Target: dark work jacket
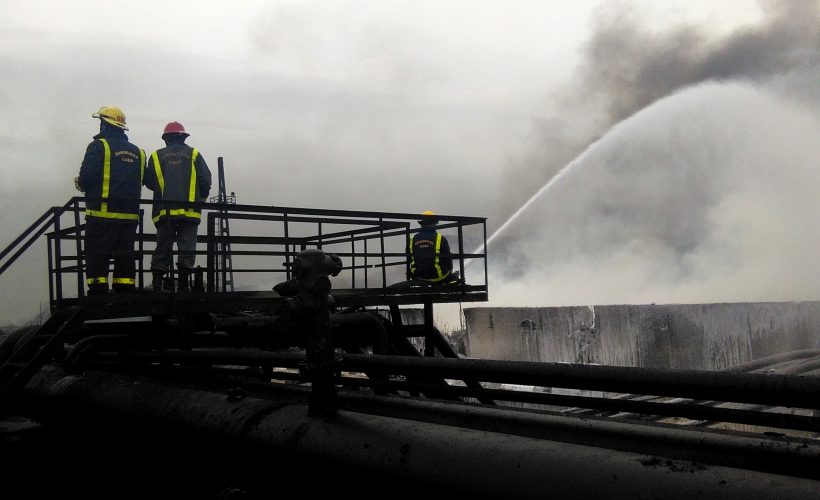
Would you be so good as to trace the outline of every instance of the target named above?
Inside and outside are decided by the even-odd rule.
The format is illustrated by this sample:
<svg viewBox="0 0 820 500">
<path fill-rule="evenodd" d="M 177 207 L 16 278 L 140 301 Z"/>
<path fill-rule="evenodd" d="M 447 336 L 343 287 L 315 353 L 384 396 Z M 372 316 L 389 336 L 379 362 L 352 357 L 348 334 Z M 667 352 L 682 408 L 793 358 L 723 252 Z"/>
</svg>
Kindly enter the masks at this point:
<svg viewBox="0 0 820 500">
<path fill-rule="evenodd" d="M 102 198 L 103 201 L 86 201 L 86 216 L 126 222 L 135 222 L 139 220 L 140 199 L 145 162 L 145 152 L 130 142 L 122 129 L 106 126 L 87 147 L 80 170 L 78 184 L 88 198 Z"/>
<path fill-rule="evenodd" d="M 410 261 L 410 278 L 435 282 L 440 281 L 447 277 L 452 270 L 452 256 L 447 238 L 438 233 L 434 226 L 422 226 L 419 232 L 411 235 L 408 250 L 408 257 Z"/>
<path fill-rule="evenodd" d="M 168 215 L 175 219 L 188 220 L 199 224 L 201 217 L 201 210 L 173 202 L 201 202 L 206 200 L 210 191 L 212 179 L 210 171 L 204 159 L 197 149 L 183 143 L 184 138 L 169 138 L 167 146 L 152 153 L 148 160 L 144 182 L 145 186 L 154 192 L 153 200 L 162 201 L 166 203 L 155 203 L 152 212 L 152 219 L 156 225 Z"/>
</svg>

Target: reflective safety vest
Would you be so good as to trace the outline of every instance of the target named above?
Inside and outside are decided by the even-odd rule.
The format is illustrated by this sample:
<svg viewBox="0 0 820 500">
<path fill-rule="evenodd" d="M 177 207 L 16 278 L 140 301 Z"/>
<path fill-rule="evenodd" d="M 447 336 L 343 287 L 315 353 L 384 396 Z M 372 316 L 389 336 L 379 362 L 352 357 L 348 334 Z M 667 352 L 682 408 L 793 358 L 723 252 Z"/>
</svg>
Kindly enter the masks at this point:
<svg viewBox="0 0 820 500">
<path fill-rule="evenodd" d="M 139 149 L 139 183 L 134 174 L 132 165 L 135 155 L 132 151 L 127 150 L 117 151 L 112 160 L 111 146 L 106 138 L 98 138 L 104 149 L 104 154 L 101 189 L 99 193 L 85 193 L 90 197 L 98 197 L 102 199 L 98 207 L 94 207 L 98 202 L 87 202 L 86 215 L 89 216 L 110 219 L 139 221 L 139 201 L 124 203 L 116 199 L 121 198 L 139 200 L 145 165 L 145 152 L 141 149 L 131 146 L 134 149 Z"/>
<path fill-rule="evenodd" d="M 410 265 L 410 273 L 412 278 L 433 282 L 437 282 L 446 278 L 450 274 L 449 270 L 445 273 L 442 269 L 441 264 L 441 248 L 443 236 L 439 233 L 436 233 L 435 245 L 433 255 L 428 255 L 418 256 L 418 252 L 414 251 L 414 242 L 417 234 L 410 235 L 409 245 Z M 431 276 L 428 270 L 422 270 L 421 275 L 418 275 L 419 261 L 423 265 L 430 260 L 432 256 L 432 262 L 435 275 Z"/>
<path fill-rule="evenodd" d="M 200 210 L 192 207 L 172 208 L 165 208 L 162 203 L 154 204 L 154 209 L 152 215 L 152 220 L 156 223 L 167 215 L 174 217 L 182 217 L 198 221 L 201 219 L 201 215 Z M 187 195 L 185 201 L 193 202 L 197 202 L 197 183 L 196 160 L 199 153 L 197 149 L 193 148 L 191 153 L 190 172 L 190 177 L 187 188 Z M 166 200 L 166 183 L 159 157 L 158 152 L 154 151 L 151 156 L 153 161 L 155 174 L 159 188 L 158 196 L 155 194 L 155 200 Z M 180 201 L 180 197 L 172 197 L 175 199 L 167 201 Z"/>
</svg>

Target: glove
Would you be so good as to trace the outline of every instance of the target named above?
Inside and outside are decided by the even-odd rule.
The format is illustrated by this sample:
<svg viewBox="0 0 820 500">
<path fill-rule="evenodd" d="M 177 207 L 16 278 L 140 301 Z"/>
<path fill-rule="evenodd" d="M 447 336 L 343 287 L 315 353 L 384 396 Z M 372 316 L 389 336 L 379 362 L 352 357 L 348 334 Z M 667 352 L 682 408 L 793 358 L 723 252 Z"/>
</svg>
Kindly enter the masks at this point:
<svg viewBox="0 0 820 500">
<path fill-rule="evenodd" d="M 74 179 L 74 184 L 76 189 L 81 192 L 84 192 L 79 183 L 79 176 L 76 176 Z"/>
</svg>

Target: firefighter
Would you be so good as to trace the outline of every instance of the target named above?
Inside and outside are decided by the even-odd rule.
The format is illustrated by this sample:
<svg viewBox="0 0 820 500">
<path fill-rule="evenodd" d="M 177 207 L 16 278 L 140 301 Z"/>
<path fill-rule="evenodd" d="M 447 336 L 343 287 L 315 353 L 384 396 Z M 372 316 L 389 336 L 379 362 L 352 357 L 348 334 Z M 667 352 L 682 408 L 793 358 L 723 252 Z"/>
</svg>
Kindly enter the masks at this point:
<svg viewBox="0 0 820 500">
<path fill-rule="evenodd" d="M 178 291 L 185 292 L 190 291 L 190 278 L 193 271 L 198 228 L 201 218 L 201 210 L 190 206 L 184 202 L 200 202 L 206 200 L 211 188 L 212 176 L 204 158 L 197 149 L 185 144 L 188 134 L 181 123 L 174 121 L 165 126 L 162 137 L 167 147 L 154 151 L 149 157 L 143 184 L 153 192 L 154 203 L 152 217 L 156 227 L 157 244 L 151 260 L 152 286 L 155 291 L 164 291 L 164 277 L 170 270 L 173 245 L 177 244 Z"/>
<path fill-rule="evenodd" d="M 128 141 L 125 133 L 128 129 L 123 111 L 116 106 L 104 106 L 91 116 L 100 120 L 99 132 L 87 147 L 78 176 L 74 179 L 75 187 L 86 195 L 85 255 L 86 259 L 86 279 L 89 295 L 107 294 L 109 290 L 108 278 L 110 261 L 114 261 L 112 288 L 115 292 L 131 292 L 135 290 L 135 256 L 134 247 L 139 219 L 140 200 L 145 162 L 145 151 Z"/>
<path fill-rule="evenodd" d="M 452 274 L 452 256 L 447 238 L 440 234 L 437 230 L 438 219 L 434 213 L 428 210 L 422 213 L 422 217 L 418 222 L 421 228 L 417 233 L 410 235 L 407 252 L 409 264 L 408 280 L 417 282 L 443 284 L 452 282 L 455 278 Z"/>
</svg>

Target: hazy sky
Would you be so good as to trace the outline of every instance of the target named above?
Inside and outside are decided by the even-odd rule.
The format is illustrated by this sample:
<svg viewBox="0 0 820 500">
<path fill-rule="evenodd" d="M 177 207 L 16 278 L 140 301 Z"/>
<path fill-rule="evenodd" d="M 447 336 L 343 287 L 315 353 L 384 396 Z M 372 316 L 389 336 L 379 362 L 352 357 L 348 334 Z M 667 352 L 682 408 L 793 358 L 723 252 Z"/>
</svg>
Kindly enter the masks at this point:
<svg viewBox="0 0 820 500">
<path fill-rule="evenodd" d="M 149 1 L 133 2 L 0 0 L 0 135 L 3 247 L 49 207 L 62 204 L 75 194 L 72 183 L 85 148 L 99 124 L 89 116 L 102 105 L 119 105 L 126 114 L 132 141 L 149 151 L 160 147 L 162 126 L 173 119 L 183 123 L 215 173 L 217 156 L 225 159 L 227 186 L 240 203 L 418 213 L 429 208 L 441 213 L 487 217 L 490 231 L 497 229 L 552 177 L 587 149 L 621 151 L 610 130 L 660 100 L 703 82 L 741 85 L 741 103 L 724 109 L 731 115 L 758 105 L 765 111 L 791 105 L 778 130 L 815 126 L 819 109 L 818 2 L 809 0 L 755 2 L 751 0 L 529 1 Z M 643 210 L 620 196 L 639 175 L 613 191 L 597 191 L 619 216 L 609 221 L 582 206 L 571 219 L 550 218 L 550 231 L 560 236 L 559 227 L 607 228 L 618 236 L 594 243 L 618 253 L 643 241 L 628 234 L 657 233 L 661 248 L 680 237 L 689 241 L 672 253 L 642 251 L 655 267 L 691 258 L 694 250 L 700 262 L 732 257 L 711 224 L 681 229 L 680 210 L 637 229 L 624 222 Z M 634 275 L 622 263 L 610 281 L 611 262 L 600 266 L 599 253 L 573 252 L 578 241 L 571 244 L 553 252 L 538 276 L 548 290 L 566 289 L 576 272 L 606 283 L 607 293 L 570 294 L 578 303 L 681 300 L 667 288 L 648 292 L 643 262 Z M 13 322 L 32 313 L 46 294 L 45 257 L 40 264 L 22 262 L 0 277 L 1 316 Z M 516 302 L 518 291 L 501 279 L 540 262 L 529 258 L 514 263 L 498 259 L 490 293 Z M 771 208 L 802 230 L 800 245 L 820 246 L 815 212 Z M 686 113 L 687 105 L 709 109 L 719 89 L 653 112 L 641 122 L 664 123 L 664 113 Z M 543 232 L 528 230 L 524 234 L 511 231 L 495 240 L 513 256 L 542 240 Z M 683 143 L 666 138 L 662 158 L 670 158 L 670 148 L 722 147 L 714 133 Z M 820 300 L 818 289 L 803 284 L 790 292 L 774 293 L 765 300 Z M 820 282 L 816 261 L 801 251 L 784 253 L 792 265 Z M 776 252 L 769 252 L 736 271 L 750 281 L 759 260 L 770 269 Z M 556 294 L 527 285 L 525 294 L 535 302 L 553 306 Z M 710 183 L 683 184 L 682 204 L 699 202 L 698 191 Z M 669 275 L 696 300 L 698 289 L 677 267 Z M 715 194 L 702 196 L 742 218 L 742 206 Z M 653 126 L 637 124 L 619 137 L 631 144 Z M 709 294 L 708 300 L 745 298 L 731 287 Z M 749 124 L 766 116 L 746 112 L 740 130 L 765 133 Z M 819 194 L 802 183 L 797 201 Z M 816 176 L 816 164 L 805 158 L 798 167 Z M 644 150 L 632 148 L 630 161 L 642 163 Z M 658 186 L 683 181 L 658 174 Z M 738 167 L 719 176 L 722 182 L 744 171 Z M 574 168 L 580 184 L 588 167 Z M 736 148 L 724 157 L 738 165 Z M 720 224 L 729 224 L 727 210 L 719 213 Z M 701 120 L 704 116 L 690 113 L 685 120 Z M 744 139 L 726 138 L 734 147 Z M 779 228 L 780 217 L 766 227 Z M 701 166 L 691 170 L 709 176 Z M 803 135 L 784 134 L 790 141 Z"/>
</svg>

